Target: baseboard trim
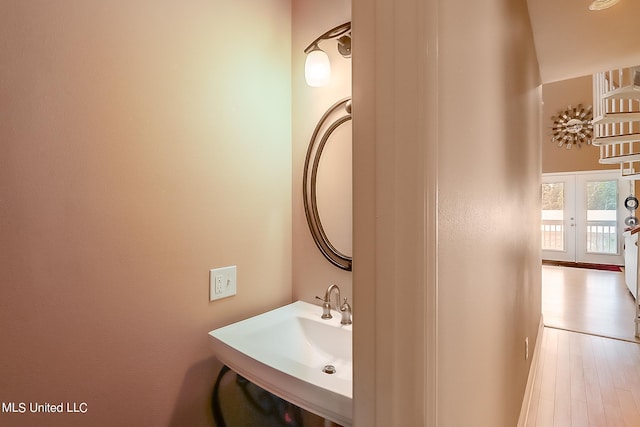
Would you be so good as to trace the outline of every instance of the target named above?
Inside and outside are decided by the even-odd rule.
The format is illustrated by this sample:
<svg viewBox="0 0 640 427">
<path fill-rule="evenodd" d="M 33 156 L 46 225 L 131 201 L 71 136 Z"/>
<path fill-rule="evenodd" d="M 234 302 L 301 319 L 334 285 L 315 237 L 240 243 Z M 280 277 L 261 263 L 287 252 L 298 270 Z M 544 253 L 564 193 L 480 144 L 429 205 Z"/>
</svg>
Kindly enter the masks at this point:
<svg viewBox="0 0 640 427">
<path fill-rule="evenodd" d="M 529 372 L 525 392 L 517 425 L 517 427 L 525 427 L 527 424 L 534 386 L 535 379 L 539 364 L 542 341 L 543 337 L 544 325 L 543 317 L 541 314 L 539 323 L 536 341 Z"/>
</svg>

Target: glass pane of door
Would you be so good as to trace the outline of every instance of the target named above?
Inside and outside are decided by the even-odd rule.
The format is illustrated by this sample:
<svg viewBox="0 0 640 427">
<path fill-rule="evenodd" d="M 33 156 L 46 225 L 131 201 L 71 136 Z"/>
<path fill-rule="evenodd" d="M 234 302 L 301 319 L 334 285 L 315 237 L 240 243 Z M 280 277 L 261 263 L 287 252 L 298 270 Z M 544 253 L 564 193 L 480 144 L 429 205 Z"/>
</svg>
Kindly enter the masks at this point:
<svg viewBox="0 0 640 427">
<path fill-rule="evenodd" d="M 576 252 L 575 238 L 576 234 L 575 201 L 575 177 L 567 174 L 543 175 L 541 185 L 541 239 L 542 259 L 560 261 L 575 262 Z"/>
<path fill-rule="evenodd" d="M 587 212 L 586 231 L 586 252 L 596 254 L 618 254 L 619 250 L 618 239 L 617 214 L 618 186 L 617 180 L 611 180 L 607 181 L 588 181 L 586 184 L 586 208 Z"/>
<path fill-rule="evenodd" d="M 564 251 L 565 247 L 564 214 L 565 187 L 563 182 L 555 182 L 553 183 L 543 183 L 541 189 L 542 194 L 541 239 L 543 250 Z"/>
</svg>

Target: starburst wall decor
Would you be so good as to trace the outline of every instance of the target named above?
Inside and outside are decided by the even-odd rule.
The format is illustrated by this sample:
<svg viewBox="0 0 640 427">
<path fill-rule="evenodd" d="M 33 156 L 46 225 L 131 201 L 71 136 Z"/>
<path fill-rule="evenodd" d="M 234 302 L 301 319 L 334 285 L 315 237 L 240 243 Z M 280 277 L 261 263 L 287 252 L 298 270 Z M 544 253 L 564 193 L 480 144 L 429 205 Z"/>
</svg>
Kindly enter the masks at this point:
<svg viewBox="0 0 640 427">
<path fill-rule="evenodd" d="M 584 107 L 580 104 L 576 107 L 568 106 L 566 110 L 562 111 L 556 116 L 552 117 L 553 124 L 552 129 L 553 134 L 551 141 L 557 143 L 558 147 L 562 147 L 564 145 L 567 150 L 577 145 L 579 149 L 583 143 L 591 144 L 593 135 L 592 110 L 592 106 Z"/>
</svg>

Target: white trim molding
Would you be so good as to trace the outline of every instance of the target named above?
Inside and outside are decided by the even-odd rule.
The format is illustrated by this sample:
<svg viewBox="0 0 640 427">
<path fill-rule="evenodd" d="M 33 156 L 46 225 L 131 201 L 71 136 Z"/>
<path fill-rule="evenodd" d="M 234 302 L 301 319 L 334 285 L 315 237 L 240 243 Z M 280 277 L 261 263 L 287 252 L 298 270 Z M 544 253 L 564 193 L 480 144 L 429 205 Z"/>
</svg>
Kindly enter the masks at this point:
<svg viewBox="0 0 640 427">
<path fill-rule="evenodd" d="M 354 0 L 352 21 L 353 41 L 354 222 L 354 301 L 358 301 L 357 319 L 354 323 L 354 426 L 406 425 L 434 427 L 438 425 L 437 405 L 438 363 L 437 220 L 438 60 L 437 51 L 438 17 L 436 0 L 407 0 L 395 2 L 380 0 Z"/>
</svg>

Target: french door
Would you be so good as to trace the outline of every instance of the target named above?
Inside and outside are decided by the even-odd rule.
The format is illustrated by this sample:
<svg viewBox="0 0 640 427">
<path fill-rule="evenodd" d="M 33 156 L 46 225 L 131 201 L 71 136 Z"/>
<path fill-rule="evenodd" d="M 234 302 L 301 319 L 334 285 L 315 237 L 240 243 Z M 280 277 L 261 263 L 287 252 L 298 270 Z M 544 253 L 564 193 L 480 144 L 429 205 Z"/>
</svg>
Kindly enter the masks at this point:
<svg viewBox="0 0 640 427">
<path fill-rule="evenodd" d="M 622 249 L 623 214 L 618 207 L 623 205 L 625 185 L 619 181 L 619 171 L 595 171 L 582 173 L 543 174 L 541 189 L 542 202 L 541 231 L 542 259 L 549 260 L 589 263 L 624 265 Z"/>
</svg>

